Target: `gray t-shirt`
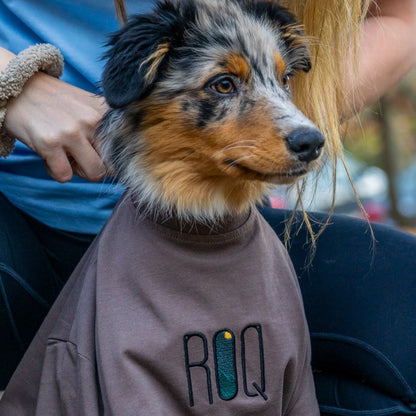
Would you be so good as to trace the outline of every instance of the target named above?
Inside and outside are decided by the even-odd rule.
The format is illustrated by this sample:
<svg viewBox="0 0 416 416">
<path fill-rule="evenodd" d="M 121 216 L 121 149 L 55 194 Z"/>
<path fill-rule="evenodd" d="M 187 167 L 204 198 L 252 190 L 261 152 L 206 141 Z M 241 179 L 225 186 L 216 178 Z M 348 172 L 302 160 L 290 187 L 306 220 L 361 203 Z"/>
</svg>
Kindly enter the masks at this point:
<svg viewBox="0 0 416 416">
<path fill-rule="evenodd" d="M 255 209 L 245 218 L 236 218 L 216 230 L 193 227 L 181 231 L 171 223 L 159 224 L 139 215 L 130 197 L 126 195 L 71 277 L 42 326 L 12 379 L 0 403 L 0 416 L 111 416 L 210 415 L 319 416 L 310 364 L 310 342 L 298 283 L 287 253 L 273 231 Z"/>
</svg>

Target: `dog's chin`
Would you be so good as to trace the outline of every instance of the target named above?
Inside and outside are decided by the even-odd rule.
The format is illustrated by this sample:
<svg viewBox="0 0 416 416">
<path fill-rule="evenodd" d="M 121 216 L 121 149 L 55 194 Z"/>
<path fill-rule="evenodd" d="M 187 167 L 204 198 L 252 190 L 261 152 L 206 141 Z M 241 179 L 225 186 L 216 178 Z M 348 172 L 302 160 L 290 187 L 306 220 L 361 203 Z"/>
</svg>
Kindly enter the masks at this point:
<svg viewBox="0 0 416 416">
<path fill-rule="evenodd" d="M 273 175 L 266 181 L 272 184 L 281 185 L 289 185 L 295 182 L 308 174 L 311 170 L 300 170 L 292 172 L 283 173 L 275 174 L 277 175 Z"/>
<path fill-rule="evenodd" d="M 238 176 L 243 179 L 252 180 L 256 180 L 267 183 L 281 185 L 285 185 L 290 184 L 295 182 L 299 179 L 305 176 L 309 173 L 315 168 L 315 164 L 306 164 L 303 166 L 297 166 L 292 168 L 288 168 L 278 172 L 263 172 L 261 168 L 258 169 L 250 167 L 250 168 L 244 165 L 236 163 L 233 163 L 233 169 L 238 172 Z M 227 161 L 228 165 L 231 161 Z"/>
</svg>

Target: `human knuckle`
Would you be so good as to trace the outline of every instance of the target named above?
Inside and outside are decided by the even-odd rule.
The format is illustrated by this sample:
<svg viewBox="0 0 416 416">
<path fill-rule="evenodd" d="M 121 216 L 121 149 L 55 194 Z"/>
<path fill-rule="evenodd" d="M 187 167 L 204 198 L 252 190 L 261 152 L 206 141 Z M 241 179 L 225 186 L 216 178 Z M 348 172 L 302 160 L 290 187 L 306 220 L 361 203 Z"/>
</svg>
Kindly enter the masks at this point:
<svg viewBox="0 0 416 416">
<path fill-rule="evenodd" d="M 77 123 L 71 123 L 63 126 L 62 126 L 60 135 L 64 140 L 66 139 L 70 139 L 71 141 L 79 139 L 80 133 L 80 125 Z"/>
<path fill-rule="evenodd" d="M 105 170 L 103 166 L 103 165 L 100 164 L 99 166 L 95 166 L 91 169 L 89 170 L 88 175 L 88 179 L 93 182 L 98 182 L 102 180 L 105 175 Z"/>
<path fill-rule="evenodd" d="M 64 183 L 69 181 L 72 179 L 73 173 L 71 169 L 69 168 L 61 167 L 57 167 L 53 170 L 54 178 L 59 182 Z"/>
<path fill-rule="evenodd" d="M 101 114 L 94 109 L 93 108 L 89 108 L 84 114 L 82 120 L 83 125 L 87 127 L 88 128 L 95 128 L 97 124 L 101 118 Z"/>
<path fill-rule="evenodd" d="M 98 172 L 94 174 L 89 178 L 90 180 L 90 181 L 94 182 L 98 182 L 102 180 L 104 176 L 104 173 L 102 172 Z"/>
<path fill-rule="evenodd" d="M 42 142 L 42 147 L 49 150 L 55 150 L 61 147 L 62 147 L 62 141 L 59 134 L 50 133 L 46 133 L 43 137 Z"/>
</svg>

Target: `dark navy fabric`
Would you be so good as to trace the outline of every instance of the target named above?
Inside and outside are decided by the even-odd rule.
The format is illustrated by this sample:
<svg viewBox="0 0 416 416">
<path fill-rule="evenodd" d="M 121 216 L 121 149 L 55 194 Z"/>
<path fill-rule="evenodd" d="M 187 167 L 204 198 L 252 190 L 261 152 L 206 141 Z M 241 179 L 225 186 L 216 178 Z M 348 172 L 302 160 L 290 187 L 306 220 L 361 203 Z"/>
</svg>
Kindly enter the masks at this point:
<svg viewBox="0 0 416 416">
<path fill-rule="evenodd" d="M 384 226 L 372 224 L 376 240 L 372 238 L 368 224 L 364 221 L 342 216 L 334 216 L 327 228 L 318 240 L 316 252 L 310 263 L 308 259 L 312 248 L 308 243 L 308 233 L 299 216 L 291 231 L 291 240 L 289 252 L 299 278 L 312 340 L 312 361 L 318 397 L 323 415 L 416 415 L 416 238 L 409 234 Z M 284 234 L 284 220 L 290 216 L 289 212 L 265 208 L 263 214 L 280 237 Z M 326 219 L 325 215 L 313 214 L 315 231 Z"/>
<path fill-rule="evenodd" d="M 0 390 L 4 389 L 13 372 L 62 287 L 95 235 L 89 235 L 65 232 L 51 228 L 26 215 L 15 207 L 0 193 Z"/>
</svg>

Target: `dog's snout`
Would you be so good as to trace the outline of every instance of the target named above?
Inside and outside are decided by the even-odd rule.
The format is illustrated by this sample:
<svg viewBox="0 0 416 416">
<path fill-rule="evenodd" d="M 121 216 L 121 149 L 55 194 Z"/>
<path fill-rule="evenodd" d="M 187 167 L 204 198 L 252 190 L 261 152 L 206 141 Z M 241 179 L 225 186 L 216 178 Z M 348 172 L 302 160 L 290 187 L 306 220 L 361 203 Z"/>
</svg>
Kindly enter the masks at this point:
<svg viewBox="0 0 416 416">
<path fill-rule="evenodd" d="M 286 139 L 287 146 L 290 151 L 295 154 L 300 161 L 310 162 L 318 158 L 324 145 L 325 140 L 322 134 L 318 130 L 314 129 L 299 129 L 292 132 Z"/>
</svg>

